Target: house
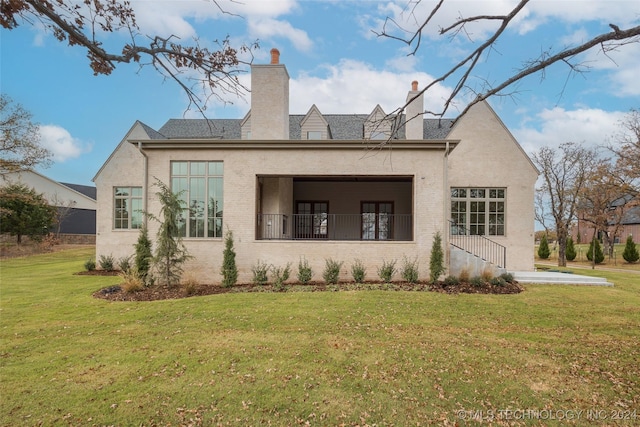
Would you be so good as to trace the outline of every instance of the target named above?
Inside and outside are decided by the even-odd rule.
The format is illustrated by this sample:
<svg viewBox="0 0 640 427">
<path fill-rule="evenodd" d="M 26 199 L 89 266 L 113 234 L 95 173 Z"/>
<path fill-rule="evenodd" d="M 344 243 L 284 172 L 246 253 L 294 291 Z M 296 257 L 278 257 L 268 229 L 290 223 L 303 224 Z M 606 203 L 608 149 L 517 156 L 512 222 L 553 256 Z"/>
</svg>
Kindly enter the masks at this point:
<svg viewBox="0 0 640 427">
<path fill-rule="evenodd" d="M 632 237 L 634 243 L 640 243 L 640 200 L 637 196 L 627 195 L 611 203 L 607 216 L 608 220 L 608 226 L 607 230 L 598 230 L 597 238 L 603 243 L 624 244 L 628 236 Z M 572 227 L 571 234 L 574 242 L 589 242 L 593 238 L 594 226 L 592 222 L 588 221 L 584 212 L 578 212 L 577 216 L 577 220 L 574 227 Z"/>
<path fill-rule="evenodd" d="M 488 103 L 481 101 L 456 121 L 422 118 L 423 100 L 414 81 L 405 99 L 412 100 L 403 116 L 388 116 L 379 105 L 367 114 L 326 114 L 311 102 L 307 115 L 289 114 L 289 75 L 274 48 L 271 63 L 251 66 L 251 109 L 242 120 L 169 119 L 158 131 L 136 121 L 94 178 L 98 196 L 96 256 L 111 255 L 117 258 L 132 254 L 144 220 L 143 211 L 157 214 L 160 208 L 154 184 L 159 180 L 181 194 L 185 208 L 180 227 L 185 244 L 193 258 L 185 270 L 204 283 L 219 283 L 225 233 L 232 230 L 240 281 L 251 281 L 251 268 L 259 262 L 281 267 L 291 262 L 294 274 L 299 261 L 306 258 L 319 281 L 327 259 L 344 262 L 342 278 L 349 279 L 349 267 L 357 258 L 366 265 L 369 278 L 377 279 L 376 270 L 386 261 L 419 260 L 421 278 L 428 278 L 429 259 L 435 233 L 441 232 L 452 274 L 465 269 L 533 270 L 534 186 L 539 172 Z M 150 220 L 148 224 L 150 237 L 154 238 L 158 225 Z"/>
<path fill-rule="evenodd" d="M 43 195 L 50 205 L 57 207 L 60 221 L 56 230 L 50 230 L 57 234 L 66 243 L 82 243 L 93 244 L 95 240 L 96 226 L 96 187 L 57 182 L 37 172 L 30 170 L 16 172 L 4 173 L 0 181 L 0 185 L 15 183 L 23 184 Z"/>
</svg>

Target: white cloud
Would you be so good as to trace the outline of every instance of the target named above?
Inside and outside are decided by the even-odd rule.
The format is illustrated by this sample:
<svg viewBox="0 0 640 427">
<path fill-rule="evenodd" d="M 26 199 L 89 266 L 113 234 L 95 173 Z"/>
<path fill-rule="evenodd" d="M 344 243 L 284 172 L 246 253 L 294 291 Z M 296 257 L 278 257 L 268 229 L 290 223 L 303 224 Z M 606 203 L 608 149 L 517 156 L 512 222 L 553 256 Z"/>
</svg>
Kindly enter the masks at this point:
<svg viewBox="0 0 640 427">
<path fill-rule="evenodd" d="M 343 59 L 337 65 L 324 65 L 325 76 L 321 77 L 302 74 L 291 80 L 290 88 L 290 109 L 292 113 L 303 114 L 307 112 L 312 104 L 316 104 L 322 113 L 331 114 L 359 113 L 364 114 L 372 112 L 378 103 L 388 114 L 403 105 L 410 90 L 412 80 L 418 80 L 420 89 L 433 80 L 432 76 L 422 72 L 395 72 L 378 70 L 366 63 L 358 61 Z M 437 84 L 425 97 L 425 109 L 441 109 L 443 99 L 449 94 L 449 90 Z"/>
<path fill-rule="evenodd" d="M 52 152 L 54 161 L 59 162 L 64 162 L 69 159 L 77 158 L 82 154 L 91 151 L 91 146 L 75 138 L 65 129 L 56 125 L 40 125 L 41 145 Z"/>
<path fill-rule="evenodd" d="M 529 118 L 526 126 L 513 130 L 513 134 L 523 147 L 527 153 L 531 154 L 544 146 L 557 146 L 565 142 L 573 142 L 594 148 L 600 146 L 605 146 L 616 133 L 620 131 L 619 123 L 626 113 L 622 112 L 584 108 L 572 110 L 567 110 L 557 107 L 552 109 L 544 109 L 533 117 Z"/>
<path fill-rule="evenodd" d="M 251 36 L 263 40 L 273 39 L 277 37 L 284 38 L 290 41 L 298 51 L 307 52 L 311 50 L 313 43 L 305 31 L 294 28 L 289 22 L 268 18 L 263 18 L 259 19 L 249 19 L 249 32 Z"/>
</svg>

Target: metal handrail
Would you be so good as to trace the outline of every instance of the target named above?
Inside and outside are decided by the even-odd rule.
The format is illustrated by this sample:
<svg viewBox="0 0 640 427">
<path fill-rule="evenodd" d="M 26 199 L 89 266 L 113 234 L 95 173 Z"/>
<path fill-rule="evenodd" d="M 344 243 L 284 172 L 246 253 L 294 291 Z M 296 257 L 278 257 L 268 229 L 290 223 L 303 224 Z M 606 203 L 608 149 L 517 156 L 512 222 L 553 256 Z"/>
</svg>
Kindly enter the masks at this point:
<svg viewBox="0 0 640 427">
<path fill-rule="evenodd" d="M 506 247 L 482 235 L 472 234 L 470 230 L 463 226 L 453 221 L 449 220 L 449 244 L 456 247 L 495 265 L 501 268 L 506 267 Z"/>
<path fill-rule="evenodd" d="M 408 214 L 322 214 L 258 214 L 257 221 L 256 240 L 306 240 L 371 241 L 413 241 L 413 216 Z"/>
</svg>

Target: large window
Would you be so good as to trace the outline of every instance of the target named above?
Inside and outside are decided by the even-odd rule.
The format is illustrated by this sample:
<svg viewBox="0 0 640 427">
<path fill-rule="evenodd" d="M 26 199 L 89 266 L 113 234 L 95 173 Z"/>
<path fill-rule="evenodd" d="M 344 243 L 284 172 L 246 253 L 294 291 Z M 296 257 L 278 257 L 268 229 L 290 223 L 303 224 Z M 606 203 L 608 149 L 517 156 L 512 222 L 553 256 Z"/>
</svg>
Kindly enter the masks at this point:
<svg viewBox="0 0 640 427">
<path fill-rule="evenodd" d="M 393 202 L 361 202 L 362 231 L 362 240 L 387 240 L 393 238 L 392 232 Z"/>
<path fill-rule="evenodd" d="M 451 219 L 454 224 L 452 231 L 455 234 L 488 235 L 488 236 L 505 235 L 505 213 L 506 189 L 502 188 L 451 188 Z"/>
<path fill-rule="evenodd" d="M 202 238 L 207 237 L 222 237 L 223 201 L 223 163 L 219 161 L 176 161 L 171 163 L 171 181 L 172 191 L 180 196 L 184 207 L 183 214 L 179 221 L 179 228 L 182 237 Z"/>
<path fill-rule="evenodd" d="M 114 187 L 114 229 L 140 229 L 142 226 L 142 187 Z"/>
</svg>

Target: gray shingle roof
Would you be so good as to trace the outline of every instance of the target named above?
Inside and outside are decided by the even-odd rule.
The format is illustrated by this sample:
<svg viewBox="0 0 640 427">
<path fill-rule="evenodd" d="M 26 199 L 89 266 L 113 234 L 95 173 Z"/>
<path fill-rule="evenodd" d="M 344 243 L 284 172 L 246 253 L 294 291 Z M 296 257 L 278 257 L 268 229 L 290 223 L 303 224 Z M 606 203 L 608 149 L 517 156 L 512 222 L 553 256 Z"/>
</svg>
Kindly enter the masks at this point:
<svg viewBox="0 0 640 427">
<path fill-rule="evenodd" d="M 96 187 L 92 186 L 81 185 L 77 184 L 59 182 L 61 184 L 74 190 L 94 200 L 96 200 L 97 196 L 97 192 Z"/>
<path fill-rule="evenodd" d="M 152 139 L 180 139 L 203 138 L 228 139 L 235 140 L 241 139 L 241 119 L 170 119 L 157 131 L 146 131 Z M 364 125 L 370 114 L 327 114 L 322 117 L 327 121 L 332 139 L 339 140 L 362 140 Z M 424 119 L 424 139 L 431 140 L 445 139 L 451 128 L 453 119 Z M 304 115 L 290 115 L 290 140 L 301 140 L 301 125 Z M 404 127 L 400 128 L 398 139 L 405 139 Z M 404 115 L 401 121 L 404 122 Z"/>
</svg>

